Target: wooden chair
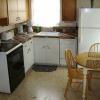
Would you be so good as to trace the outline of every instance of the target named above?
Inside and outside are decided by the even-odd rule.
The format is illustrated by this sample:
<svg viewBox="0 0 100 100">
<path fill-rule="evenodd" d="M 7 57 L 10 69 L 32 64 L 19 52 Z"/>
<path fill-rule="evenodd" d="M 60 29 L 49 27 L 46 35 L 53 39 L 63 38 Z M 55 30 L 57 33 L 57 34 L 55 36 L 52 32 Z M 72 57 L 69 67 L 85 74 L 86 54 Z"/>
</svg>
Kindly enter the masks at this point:
<svg viewBox="0 0 100 100">
<path fill-rule="evenodd" d="M 68 81 L 65 91 L 64 96 L 65 98 L 68 90 L 68 87 L 71 86 L 73 79 L 81 79 L 82 80 L 83 79 L 83 75 L 81 71 L 80 70 L 76 68 L 76 64 L 72 55 L 71 50 L 65 50 L 65 59 L 67 64 L 68 70 Z"/>
<path fill-rule="evenodd" d="M 100 56 L 100 43 L 95 43 L 91 45 L 89 49 L 88 56 L 89 57 L 93 58 L 93 60 L 89 60 L 88 63 L 87 61 L 88 67 L 95 69 L 96 69 L 100 68 L 100 58 L 99 60 Z M 95 70 L 96 71 L 91 71 L 91 75 L 92 79 L 100 79 L 100 77 L 95 76 L 94 78 L 93 74 L 94 72 L 98 72 L 98 69 L 97 71 Z"/>
<path fill-rule="evenodd" d="M 65 50 L 65 59 L 67 64 L 68 70 L 68 82 L 65 90 L 64 97 L 66 97 L 69 86 L 71 86 L 71 85 L 73 81 L 74 78 L 76 81 L 78 80 L 78 82 L 81 82 L 79 80 L 83 80 L 83 76 L 84 78 L 83 74 L 82 69 L 77 68 L 76 65 L 74 58 L 71 52 L 71 50 Z M 90 80 L 89 74 L 88 76 L 89 81 L 88 79 L 89 82 L 87 83 L 89 84 L 88 89 L 91 89 L 90 85 L 91 87 L 90 83 L 91 84 L 89 80 Z"/>
<path fill-rule="evenodd" d="M 89 57 L 100 58 L 100 43 L 94 43 L 94 45 L 93 43 L 89 49 L 88 57 L 89 55 Z"/>
</svg>

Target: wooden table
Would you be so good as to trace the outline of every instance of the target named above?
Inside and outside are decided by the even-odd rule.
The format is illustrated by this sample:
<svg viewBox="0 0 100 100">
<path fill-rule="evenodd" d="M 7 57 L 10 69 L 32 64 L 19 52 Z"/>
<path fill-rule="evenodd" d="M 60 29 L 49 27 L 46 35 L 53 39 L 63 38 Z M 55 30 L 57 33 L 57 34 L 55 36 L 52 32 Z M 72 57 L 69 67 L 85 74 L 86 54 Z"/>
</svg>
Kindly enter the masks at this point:
<svg viewBox="0 0 100 100">
<path fill-rule="evenodd" d="M 94 63 L 95 60 L 97 62 L 99 61 L 99 65 L 100 65 L 100 58 L 98 57 L 98 58 L 95 58 L 95 57 L 90 57 L 88 56 L 88 52 L 81 53 L 76 56 L 76 61 L 80 66 L 77 66 L 83 68 L 83 75 L 84 75 L 84 79 L 83 79 L 83 100 L 85 100 L 86 97 L 86 83 L 87 83 L 87 74 L 89 70 L 95 70 L 95 71 L 100 71 L 100 68 L 97 66 L 97 68 L 93 68 L 93 64 L 94 64 L 94 66 L 97 65 Z M 89 64 L 86 62 L 91 61 L 92 64 L 92 67 L 91 66 L 89 66 Z M 91 65 L 91 64 L 90 65 Z"/>
</svg>

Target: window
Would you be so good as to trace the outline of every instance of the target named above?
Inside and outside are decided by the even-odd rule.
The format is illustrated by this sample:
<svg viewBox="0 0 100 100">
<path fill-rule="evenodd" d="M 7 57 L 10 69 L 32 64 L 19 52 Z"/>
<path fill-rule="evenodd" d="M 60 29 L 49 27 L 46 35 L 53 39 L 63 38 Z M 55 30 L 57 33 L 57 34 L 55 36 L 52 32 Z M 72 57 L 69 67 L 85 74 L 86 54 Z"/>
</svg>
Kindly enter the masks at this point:
<svg viewBox="0 0 100 100">
<path fill-rule="evenodd" d="M 45 27 L 51 27 L 56 25 L 59 24 L 60 20 L 60 0 L 33 0 L 32 3 L 32 21 L 33 25 L 37 25 Z"/>
</svg>

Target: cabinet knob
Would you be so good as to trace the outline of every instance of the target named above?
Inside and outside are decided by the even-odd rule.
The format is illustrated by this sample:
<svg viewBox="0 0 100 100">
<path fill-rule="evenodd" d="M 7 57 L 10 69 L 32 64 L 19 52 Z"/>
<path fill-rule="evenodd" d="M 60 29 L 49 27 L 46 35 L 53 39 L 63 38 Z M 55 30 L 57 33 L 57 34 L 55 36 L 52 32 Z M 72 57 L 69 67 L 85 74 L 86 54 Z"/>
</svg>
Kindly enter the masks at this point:
<svg viewBox="0 0 100 100">
<path fill-rule="evenodd" d="M 47 45 L 46 47 L 49 49 L 51 48 Z"/>
<path fill-rule="evenodd" d="M 41 47 L 43 48 L 47 47 L 45 46 Z"/>
</svg>

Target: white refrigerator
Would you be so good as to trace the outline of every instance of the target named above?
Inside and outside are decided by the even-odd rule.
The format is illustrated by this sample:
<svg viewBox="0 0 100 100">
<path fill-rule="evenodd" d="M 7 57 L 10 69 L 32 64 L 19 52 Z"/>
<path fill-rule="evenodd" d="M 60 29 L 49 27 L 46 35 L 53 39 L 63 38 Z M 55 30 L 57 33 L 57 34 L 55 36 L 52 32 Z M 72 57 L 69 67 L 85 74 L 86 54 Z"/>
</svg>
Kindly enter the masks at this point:
<svg viewBox="0 0 100 100">
<path fill-rule="evenodd" d="M 79 17 L 78 30 L 78 53 L 85 52 L 89 51 L 89 47 L 94 43 L 96 43 L 100 42 L 100 9 L 98 8 L 82 8 L 84 9 L 80 9 L 79 13 Z"/>
</svg>

